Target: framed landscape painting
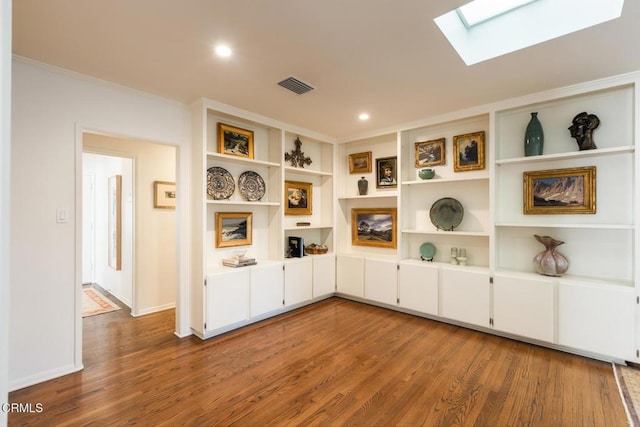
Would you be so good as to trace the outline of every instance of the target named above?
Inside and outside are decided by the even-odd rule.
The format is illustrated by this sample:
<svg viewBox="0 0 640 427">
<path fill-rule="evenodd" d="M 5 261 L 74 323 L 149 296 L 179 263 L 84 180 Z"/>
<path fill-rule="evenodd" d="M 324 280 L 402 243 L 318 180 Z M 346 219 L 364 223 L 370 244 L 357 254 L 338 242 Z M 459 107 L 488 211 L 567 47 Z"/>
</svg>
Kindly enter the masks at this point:
<svg viewBox="0 0 640 427">
<path fill-rule="evenodd" d="M 352 209 L 352 218 L 351 222 L 352 234 L 352 244 L 358 246 L 367 246 L 385 248 L 397 248 L 397 208 L 362 208 L 360 209 Z"/>
<path fill-rule="evenodd" d="M 523 192 L 524 196 L 523 207 L 524 214 L 596 214 L 596 166 L 526 172 L 523 173 Z"/>
<path fill-rule="evenodd" d="M 372 168 L 371 164 L 372 160 L 372 153 L 370 150 L 369 152 L 365 152 L 349 154 L 349 173 L 352 174 L 366 173 L 370 173 Z"/>
<path fill-rule="evenodd" d="M 242 212 L 244 213 L 238 213 L 216 212 L 215 216 L 216 230 L 215 248 L 252 245 L 252 213 Z"/>
<path fill-rule="evenodd" d="M 485 132 L 481 131 L 462 135 L 454 136 L 453 152 L 454 158 L 454 171 L 459 172 L 475 170 L 481 170 L 485 168 Z"/>
<path fill-rule="evenodd" d="M 445 138 L 441 138 L 436 140 L 420 142 L 415 142 L 415 167 L 418 168 L 445 164 Z"/>
<path fill-rule="evenodd" d="M 222 123 L 218 123 L 218 151 L 223 154 L 238 156 L 253 159 L 254 157 L 254 135 L 253 131 L 243 129 Z"/>
</svg>

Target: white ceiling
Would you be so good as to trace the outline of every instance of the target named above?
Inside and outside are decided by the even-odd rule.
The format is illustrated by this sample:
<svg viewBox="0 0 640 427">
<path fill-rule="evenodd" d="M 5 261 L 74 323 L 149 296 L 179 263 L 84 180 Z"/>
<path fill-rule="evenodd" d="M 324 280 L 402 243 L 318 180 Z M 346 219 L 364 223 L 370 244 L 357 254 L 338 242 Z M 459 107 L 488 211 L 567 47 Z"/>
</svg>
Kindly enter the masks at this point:
<svg viewBox="0 0 640 427">
<path fill-rule="evenodd" d="M 517 96 L 640 69 L 640 0 L 626 0 L 621 18 L 567 36 L 468 67 L 461 60 L 432 20 L 468 0 L 321 0 L 17 0 L 13 2 L 13 50 L 15 54 L 186 103 L 205 97 L 341 139 L 444 113 Z M 278 81 L 292 75 L 317 88 L 301 96 L 277 86 Z M 225 41 L 236 51 L 232 58 L 222 59 L 212 55 L 214 44 Z M 356 118 L 364 110 L 372 117 L 366 124 Z"/>
</svg>

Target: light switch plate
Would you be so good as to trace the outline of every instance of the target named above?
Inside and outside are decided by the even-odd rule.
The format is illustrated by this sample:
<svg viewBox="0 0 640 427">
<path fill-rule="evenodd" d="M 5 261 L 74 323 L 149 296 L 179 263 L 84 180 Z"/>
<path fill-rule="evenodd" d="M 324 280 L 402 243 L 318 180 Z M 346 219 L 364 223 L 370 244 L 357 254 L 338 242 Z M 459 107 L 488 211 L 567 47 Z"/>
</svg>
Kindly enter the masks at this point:
<svg viewBox="0 0 640 427">
<path fill-rule="evenodd" d="M 68 210 L 65 208 L 57 208 L 56 213 L 56 222 L 59 223 L 68 223 L 69 220 L 68 215 Z"/>
</svg>

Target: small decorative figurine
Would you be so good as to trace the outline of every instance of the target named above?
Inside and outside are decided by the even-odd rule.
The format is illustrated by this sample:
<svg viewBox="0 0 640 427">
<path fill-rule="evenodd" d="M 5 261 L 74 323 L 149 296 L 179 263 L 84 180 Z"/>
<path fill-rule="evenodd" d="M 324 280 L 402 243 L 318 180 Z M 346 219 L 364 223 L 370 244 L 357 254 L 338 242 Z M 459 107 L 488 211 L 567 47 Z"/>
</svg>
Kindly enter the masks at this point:
<svg viewBox="0 0 640 427">
<path fill-rule="evenodd" d="M 309 157 L 304 157 L 304 152 L 301 151 L 301 145 L 302 143 L 298 136 L 294 142 L 295 144 L 295 150 L 291 150 L 291 153 L 285 153 L 285 161 L 291 161 L 291 165 L 294 167 L 299 167 L 304 168 L 304 164 L 309 165 L 313 162 Z"/>
<path fill-rule="evenodd" d="M 589 150 L 597 148 L 593 140 L 592 134 L 595 129 L 599 126 L 600 122 L 599 118 L 596 115 L 583 112 L 573 118 L 572 125 L 568 128 L 572 137 L 576 139 L 580 151 L 585 150 Z"/>
</svg>

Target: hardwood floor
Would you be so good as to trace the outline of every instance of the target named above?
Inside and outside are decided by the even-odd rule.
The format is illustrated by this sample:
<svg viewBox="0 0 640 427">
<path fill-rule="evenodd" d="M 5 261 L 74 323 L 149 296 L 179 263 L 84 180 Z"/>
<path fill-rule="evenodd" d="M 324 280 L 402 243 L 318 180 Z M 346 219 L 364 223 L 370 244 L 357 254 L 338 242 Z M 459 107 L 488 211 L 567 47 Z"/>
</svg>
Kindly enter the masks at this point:
<svg viewBox="0 0 640 427">
<path fill-rule="evenodd" d="M 491 426 L 627 426 L 627 421 L 610 364 L 542 348 L 396 312 L 335 298 L 205 341 L 192 337 L 180 339 L 173 335 L 174 319 L 172 310 L 131 319 L 123 310 L 84 319 L 84 371 L 10 393 L 10 402 L 43 403 L 43 413 L 9 414 L 9 426 L 50 425 L 231 425 L 254 426 L 272 425 Z"/>
</svg>

